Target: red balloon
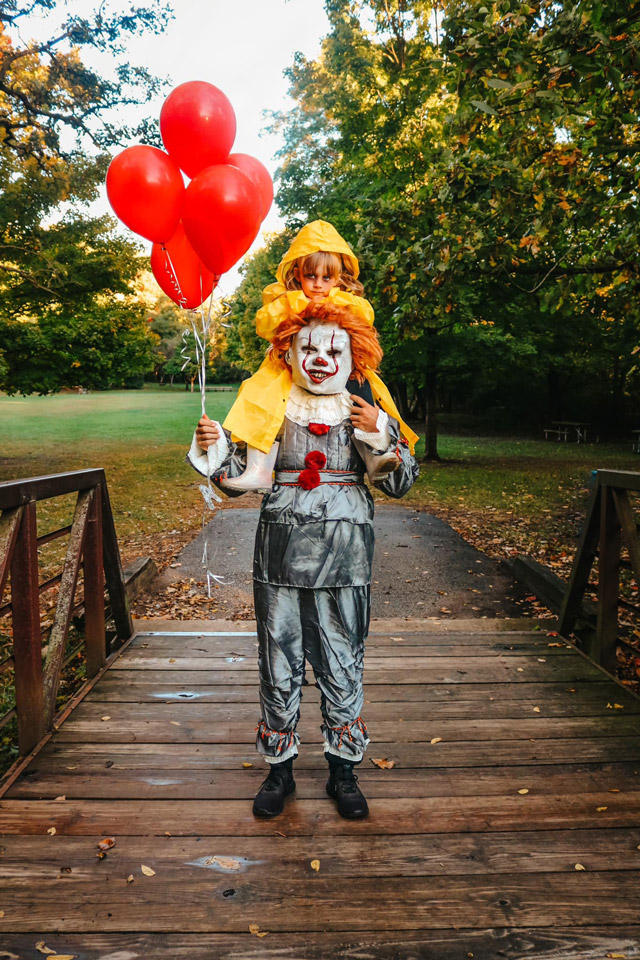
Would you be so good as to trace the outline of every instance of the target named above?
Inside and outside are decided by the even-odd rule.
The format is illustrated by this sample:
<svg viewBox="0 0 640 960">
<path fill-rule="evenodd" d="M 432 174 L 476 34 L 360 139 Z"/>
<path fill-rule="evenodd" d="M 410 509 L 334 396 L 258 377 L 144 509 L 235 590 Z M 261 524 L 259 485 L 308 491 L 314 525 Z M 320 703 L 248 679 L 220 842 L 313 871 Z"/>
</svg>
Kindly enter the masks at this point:
<svg viewBox="0 0 640 960">
<path fill-rule="evenodd" d="M 162 245 L 157 243 L 153 245 L 150 258 L 152 271 L 159 285 L 172 300 L 185 309 L 192 309 L 198 307 L 207 299 L 217 282 L 217 277 L 202 264 L 186 236 L 182 223 L 179 223 L 177 230 L 168 242 Z"/>
<path fill-rule="evenodd" d="M 273 202 L 274 194 L 273 182 L 268 170 L 261 162 L 252 156 L 242 153 L 234 153 L 229 155 L 226 162 L 244 172 L 254 183 L 258 189 L 260 196 L 262 208 L 261 220 L 265 219 Z"/>
<path fill-rule="evenodd" d="M 106 180 L 107 194 L 112 207 L 121 221 L 133 231 L 153 242 L 163 243 L 173 235 L 180 219 L 185 189 L 181 173 L 174 161 L 160 149 L 145 145 L 137 145 L 124 150 L 113 159 L 108 169 Z"/>
<path fill-rule="evenodd" d="M 171 92 L 163 104 L 160 115 L 160 128 L 163 142 L 168 152 L 183 171 L 191 178 L 209 165 L 224 163 L 232 147 L 236 132 L 236 119 L 232 105 L 224 93 L 212 84 L 202 81 L 191 81 L 180 85 Z"/>
<path fill-rule="evenodd" d="M 186 188 L 183 215 L 184 230 L 191 244 L 206 266 L 215 274 L 221 275 L 231 268 L 250 247 L 258 233 L 261 221 L 261 204 L 257 186 L 242 172 L 232 165 L 222 164 L 209 167 L 196 176 Z"/>
</svg>

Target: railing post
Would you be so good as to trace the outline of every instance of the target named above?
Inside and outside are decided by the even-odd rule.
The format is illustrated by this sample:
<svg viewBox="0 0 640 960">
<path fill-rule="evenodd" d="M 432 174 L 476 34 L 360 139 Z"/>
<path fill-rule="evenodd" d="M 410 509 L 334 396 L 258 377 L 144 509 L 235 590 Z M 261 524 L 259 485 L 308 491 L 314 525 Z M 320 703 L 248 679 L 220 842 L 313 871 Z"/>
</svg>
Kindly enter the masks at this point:
<svg viewBox="0 0 640 960">
<path fill-rule="evenodd" d="M 618 600 L 620 581 L 621 528 L 616 509 L 612 487 L 603 484 L 601 488 L 601 512 L 598 575 L 598 619 L 595 646 L 594 659 L 610 672 L 615 673 L 618 626 Z"/>
<path fill-rule="evenodd" d="M 27 754 L 39 741 L 45 733 L 41 626 L 40 622 L 36 506 L 35 499 L 25 504 L 11 563 L 11 596 L 13 619 L 13 641 L 14 655 L 16 708 L 18 723 L 18 739 L 20 754 Z"/>
<path fill-rule="evenodd" d="M 102 522 L 102 484 L 98 484 L 95 489 L 91 504 L 85 533 L 83 555 L 86 662 L 87 678 L 94 677 L 105 663 L 107 654 L 105 628 L 104 582 Z"/>
</svg>

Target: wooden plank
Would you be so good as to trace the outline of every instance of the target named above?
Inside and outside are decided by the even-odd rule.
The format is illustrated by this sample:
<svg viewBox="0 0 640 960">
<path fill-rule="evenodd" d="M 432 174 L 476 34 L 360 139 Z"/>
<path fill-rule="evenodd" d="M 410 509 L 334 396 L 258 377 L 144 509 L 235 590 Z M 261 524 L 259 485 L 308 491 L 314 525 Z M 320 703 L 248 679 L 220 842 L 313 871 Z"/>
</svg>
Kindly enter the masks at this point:
<svg viewBox="0 0 640 960">
<path fill-rule="evenodd" d="M 274 885 L 269 879 L 241 882 L 200 870 L 181 890 L 180 903 L 175 902 L 176 887 L 160 874 L 148 879 L 141 875 L 129 885 L 123 875 L 110 884 L 107 900 L 104 884 L 90 883 L 71 874 L 62 880 L 43 881 L 35 896 L 31 883 L 17 879 L 5 888 L 11 916 L 0 918 L 0 928 L 15 931 L 41 929 L 44 924 L 58 931 L 93 931 L 108 925 L 112 931 L 172 932 L 191 931 L 246 932 L 249 924 L 258 922 L 263 931 L 390 930 L 439 929 L 468 924 L 472 916 L 475 926 L 533 925 L 538 926 L 610 924 L 612 914 L 622 924 L 640 924 L 640 889 L 637 872 L 565 872 L 523 876 L 507 874 L 494 877 L 439 877 L 436 889 L 432 877 L 395 877 L 383 884 L 379 878 L 336 878 L 319 873 L 302 880 L 283 880 Z"/>
<path fill-rule="evenodd" d="M 53 717 L 56 712 L 57 694 L 69 627 L 73 608 L 87 520 L 94 492 L 90 489 L 81 491 L 78 495 L 64 563 L 53 623 L 49 637 L 47 655 L 43 671 L 43 680 L 45 704 L 45 721 L 47 729 L 51 726 Z"/>
<path fill-rule="evenodd" d="M 375 652 L 375 657 L 394 657 L 415 656 L 419 650 L 423 655 L 454 656 L 468 657 L 470 653 L 476 656 L 490 656 L 498 653 L 518 651 L 523 655 L 554 655 L 575 652 L 575 646 L 561 638 L 541 638 L 533 634 L 519 637 L 481 635 L 478 643 L 474 638 L 454 635 L 435 637 L 406 634 L 395 640 L 388 638 L 368 638 L 366 642 L 367 653 Z M 183 656 L 226 656 L 233 654 L 256 656 L 259 641 L 254 637 L 217 637 L 191 638 L 166 636 L 149 638 L 137 637 L 130 646 L 131 651 L 151 650 L 155 656 L 175 656 L 176 652 Z"/>
<path fill-rule="evenodd" d="M 206 875 L 251 881 L 267 876 L 275 880 L 302 880 L 312 875 L 309 859 L 316 858 L 331 877 L 478 876 L 497 874 L 552 873 L 574 869 L 578 861 L 590 870 L 638 871 L 640 858 L 637 848 L 640 832 L 636 829 L 597 830 L 535 831 L 520 833 L 471 833 L 363 838 L 345 835 L 337 845 L 332 837 L 315 837 L 311 843 L 304 837 L 261 836 L 224 838 L 140 837 L 118 838 L 106 860 L 96 865 L 96 844 L 101 837 L 33 836 L 3 839 L 3 867 L 13 875 L 19 867 L 21 882 L 31 882 L 35 888 L 59 875 L 61 865 L 70 865 L 72 873 L 86 879 L 88 872 L 98 885 L 109 884 L 131 874 L 140 875 L 140 863 L 152 864 L 159 875 L 179 886 L 201 871 Z M 207 862 L 218 856 L 232 862 Z"/>
<path fill-rule="evenodd" d="M 179 799 L 187 796 L 191 799 L 252 799 L 265 773 L 264 763 L 256 756 L 250 768 L 240 770 L 240 763 L 222 775 L 211 770 L 179 766 L 155 768 L 151 757 L 147 768 L 134 771 L 115 762 L 112 766 L 92 765 L 90 769 L 76 764 L 50 762 L 36 765 L 7 792 L 7 798 L 54 799 L 62 794 L 68 799 L 92 798 L 97 799 Z M 369 757 L 359 769 L 360 784 L 368 797 L 395 798 L 448 796 L 497 796 L 511 794 L 525 782 L 529 791 L 538 794 L 556 794 L 569 793 L 577 788 L 584 792 L 624 792 L 640 790 L 638 763 L 615 763 L 548 765 L 478 767 L 468 770 L 457 768 L 430 768 L 428 776 L 423 769 L 395 768 L 391 771 L 376 768 Z M 295 767 L 299 796 L 306 798 L 325 798 L 326 767 L 319 771 L 299 770 L 296 762 Z M 378 757 L 375 745 L 371 756 Z"/>
<path fill-rule="evenodd" d="M 636 522 L 626 490 L 617 490 L 613 489 L 612 492 L 615 506 L 625 544 L 628 550 L 632 569 L 636 583 L 640 588 L 640 539 Z"/>
<path fill-rule="evenodd" d="M 461 655 L 435 651 L 422 651 L 417 656 L 415 651 L 404 651 L 403 656 L 396 658 L 369 653 L 365 657 L 365 671 L 388 670 L 395 663 L 395 668 L 409 671 L 425 667 L 432 663 L 457 669 L 469 665 L 473 668 L 479 661 L 485 671 L 495 665 L 495 673 L 513 666 L 531 666 L 538 663 L 551 662 L 554 658 L 559 661 L 552 669 L 568 667 L 582 659 L 576 650 L 566 651 L 567 656 L 557 657 L 555 650 L 534 651 L 528 655 L 519 651 L 494 653 L 470 656 L 466 653 Z M 120 660 L 120 669 L 133 670 L 210 670 L 257 671 L 257 653 L 230 652 L 226 655 L 208 655 L 204 652 L 198 656 L 183 655 L 180 650 L 160 656 L 154 650 L 129 650 Z M 307 666 L 307 673 L 312 675 L 311 665 Z"/>
<path fill-rule="evenodd" d="M 614 503 L 612 490 L 606 486 L 602 486 L 601 493 L 600 537 L 598 564 L 598 612 L 595 645 L 586 652 L 611 673 L 615 673 L 616 665 L 616 650 L 618 631 L 618 600 L 620 585 L 620 567 L 621 533 L 619 520 Z"/>
<path fill-rule="evenodd" d="M 18 725 L 18 738 L 20 753 L 24 755 L 36 745 L 45 732 L 45 711 L 42 662 L 42 643 L 39 604 L 36 505 L 34 500 L 25 504 L 10 566 L 11 572 L 11 592 L 13 631 L 14 680 Z"/>
<path fill-rule="evenodd" d="M 107 655 L 105 624 L 105 607 L 104 596 L 105 588 L 103 558 L 102 512 L 102 491 L 100 483 L 93 492 L 85 532 L 83 554 L 83 573 L 86 667 L 87 677 L 94 677 L 105 664 Z"/>
<path fill-rule="evenodd" d="M 572 633 L 576 623 L 597 550 L 600 520 L 601 487 L 597 484 L 592 491 L 588 503 L 586 516 L 579 539 L 567 588 L 558 619 L 558 632 L 564 636 L 568 636 Z"/>
<path fill-rule="evenodd" d="M 497 929 L 446 929 L 406 931 L 366 931 L 338 933 L 324 931 L 320 934 L 271 932 L 263 939 L 245 932 L 234 934 L 196 933 L 163 934 L 123 933 L 48 934 L 46 943 L 59 953 L 76 956 L 82 960 L 186 960 L 209 960 L 220 957 L 230 960 L 281 960 L 285 958 L 311 960 L 353 960 L 366 957 L 382 960 L 460 960 L 472 954 L 476 960 L 521 960 L 525 956 L 549 960 L 599 960 L 609 954 L 620 954 L 629 960 L 640 958 L 640 936 L 638 926 L 610 923 L 599 927 L 514 928 L 501 926 Z M 9 934 L 3 936 L 4 946 L 21 960 L 42 960 L 42 954 L 36 951 L 32 934 Z"/>
<path fill-rule="evenodd" d="M 52 826 L 61 834 L 81 836 L 102 832 L 106 835 L 164 835 L 167 831 L 176 836 L 218 835 L 223 836 L 255 835 L 324 836 L 431 833 L 577 829 L 612 827 L 638 827 L 640 823 L 640 793 L 599 793 L 575 795 L 517 795 L 506 797 L 451 797 L 371 800 L 371 817 L 364 821 L 347 821 L 338 817 L 333 802 L 328 799 L 322 806 L 315 800 L 293 799 L 279 818 L 266 821 L 252 817 L 250 804 L 243 801 L 73 800 L 63 802 L 31 800 L 4 800 L 0 802 L 0 830 L 6 834 L 45 834 Z"/>
<path fill-rule="evenodd" d="M 365 658 L 365 682 L 394 684 L 415 683 L 495 683 L 508 682 L 571 681 L 600 679 L 602 675 L 595 665 L 576 655 L 576 657 L 563 657 L 541 663 L 535 658 L 468 658 L 462 661 L 454 658 L 409 658 L 402 662 L 402 667 L 390 667 L 386 659 Z M 152 661 L 135 662 L 127 658 L 116 661 L 111 670 L 129 681 L 139 680 L 141 671 L 145 671 L 147 681 L 159 681 L 170 678 L 177 683 L 255 683 L 258 675 L 256 662 L 241 661 L 228 663 L 223 660 L 208 658 L 185 660 L 176 657 L 174 663 L 159 660 L 157 668 Z M 421 664 L 412 663 L 417 659 L 422 660 Z"/>
<path fill-rule="evenodd" d="M 102 503 L 103 562 L 112 615 L 116 629 L 118 638 L 123 641 L 129 639 L 134 631 L 129 602 L 125 589 L 122 565 L 109 496 L 107 484 L 103 474 L 100 482 Z"/>
<path fill-rule="evenodd" d="M 365 710 L 367 722 L 382 720 L 395 721 L 449 719 L 527 719 L 539 717 L 597 717 L 614 715 L 614 702 L 605 696 L 585 700 L 565 694 L 565 699 L 509 700 L 494 697 L 483 700 L 451 700 L 426 703 L 414 700 L 390 702 L 370 701 L 365 691 Z M 161 721 L 167 718 L 178 721 L 215 723 L 222 721 L 248 722 L 248 718 L 258 710 L 258 699 L 256 695 L 253 703 L 221 703 L 196 700 L 185 702 L 175 698 L 168 701 L 139 702 L 133 701 L 112 701 L 108 711 L 103 700 L 87 697 L 74 712 L 74 720 L 81 719 L 100 718 L 106 714 L 119 718 L 130 717 Z M 319 695 L 314 687 L 303 692 L 302 715 L 310 719 L 319 716 Z M 625 715 L 639 715 L 640 703 L 632 699 L 623 707 Z M 616 699 L 616 713 L 623 705 Z"/>
<path fill-rule="evenodd" d="M 10 565 L 23 514 L 23 506 L 0 512 L 0 607 L 2 603 L 5 587 L 10 569 Z"/>
<path fill-rule="evenodd" d="M 380 756 L 395 760 L 398 766 L 420 769 L 440 767 L 479 767 L 488 765 L 541 763 L 550 764 L 564 764 L 574 762 L 640 762 L 640 737 L 605 737 L 584 739 L 508 740 L 489 742 L 442 742 L 436 745 L 437 749 L 427 749 L 423 743 L 399 743 L 376 740 L 370 746 L 367 756 Z M 66 765 L 90 771 L 96 767 L 115 764 L 128 769 L 144 769 L 148 767 L 168 769 L 237 769 L 242 762 L 262 762 L 256 757 L 254 744 L 222 744 L 192 743 L 180 744 L 112 743 L 107 744 L 58 742 L 54 737 L 37 757 L 39 766 L 53 757 Z M 306 744 L 296 761 L 296 766 L 301 769 L 326 768 L 326 762 L 318 745 Z"/>
<path fill-rule="evenodd" d="M 371 725 L 370 735 L 378 740 L 427 743 L 436 737 L 449 741 L 472 741 L 573 738 L 640 736 L 640 719 L 636 716 L 564 717 L 536 716 L 531 719 L 475 719 L 453 720 L 445 719 L 409 720 L 399 723 L 395 720 L 380 720 Z M 198 743 L 254 743 L 257 713 L 240 721 L 220 719 L 214 723 L 205 719 L 193 718 L 173 704 L 163 719 L 142 719 L 153 709 L 132 704 L 111 705 L 105 721 L 99 715 L 101 710 L 87 704 L 83 716 L 74 716 L 72 721 L 63 725 L 55 737 L 58 742 L 105 743 L 109 742 Z M 314 719 L 304 714 L 297 727 L 304 742 L 319 741 L 320 712 Z"/>
<path fill-rule="evenodd" d="M 136 673 L 133 680 L 123 680 L 122 675 L 109 671 L 87 697 L 89 702 L 154 702 L 172 700 L 179 702 L 258 703 L 258 685 L 201 684 L 189 686 L 173 682 L 173 678 L 165 675 L 162 680 L 149 682 L 144 673 Z M 577 682 L 575 686 L 565 682 L 531 683 L 524 681 L 520 683 L 501 683 L 498 695 L 509 701 L 521 699 L 554 704 L 577 698 L 583 703 L 591 701 L 619 702 L 627 709 L 633 709 L 638 701 L 623 687 L 614 683 L 600 673 L 597 679 Z M 496 695 L 495 683 L 459 684 L 404 684 L 399 692 L 397 685 L 365 683 L 365 696 L 370 703 L 392 702 L 399 697 L 403 702 L 414 701 L 432 705 L 440 702 L 475 701 L 490 702 L 489 698 Z M 319 694 L 315 687 L 310 684 L 304 688 L 304 700 L 319 700 Z"/>
</svg>

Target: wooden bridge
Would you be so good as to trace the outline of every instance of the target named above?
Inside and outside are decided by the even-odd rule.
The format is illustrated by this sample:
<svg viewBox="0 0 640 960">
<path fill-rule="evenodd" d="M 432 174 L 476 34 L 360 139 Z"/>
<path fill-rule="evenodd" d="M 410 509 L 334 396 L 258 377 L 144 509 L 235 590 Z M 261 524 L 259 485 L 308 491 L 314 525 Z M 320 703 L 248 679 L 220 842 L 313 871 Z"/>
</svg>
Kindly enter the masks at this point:
<svg viewBox="0 0 640 960">
<path fill-rule="evenodd" d="M 139 622 L 137 633 L 102 667 L 69 714 L 7 780 L 0 808 L 0 960 L 41 960 L 43 955 L 88 960 L 207 960 L 214 958 L 429 960 L 545 958 L 551 960 L 640 957 L 640 701 L 548 626 L 549 621 L 374 622 L 367 649 L 364 698 L 372 742 L 360 776 L 372 813 L 366 822 L 341 821 L 324 789 L 326 772 L 321 745 L 318 691 L 306 687 L 300 728 L 303 744 L 296 766 L 297 793 L 279 819 L 255 820 L 249 803 L 264 774 L 252 748 L 258 716 L 255 634 L 251 624 Z"/>
</svg>

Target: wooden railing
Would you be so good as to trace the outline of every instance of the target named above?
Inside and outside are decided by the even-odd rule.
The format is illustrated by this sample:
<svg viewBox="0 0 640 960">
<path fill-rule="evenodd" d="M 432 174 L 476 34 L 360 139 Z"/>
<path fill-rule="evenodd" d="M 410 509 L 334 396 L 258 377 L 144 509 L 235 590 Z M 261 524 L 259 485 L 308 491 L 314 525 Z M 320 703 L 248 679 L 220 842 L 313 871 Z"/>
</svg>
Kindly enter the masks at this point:
<svg viewBox="0 0 640 960">
<path fill-rule="evenodd" d="M 558 629 L 562 635 L 569 636 L 574 630 L 577 621 L 583 617 L 583 599 L 590 590 L 589 580 L 593 564 L 597 557 L 597 588 L 592 591 L 597 594 L 597 609 L 595 630 L 584 642 L 585 652 L 611 673 L 615 673 L 617 648 L 620 641 L 618 615 L 620 606 L 640 615 L 640 605 L 620 596 L 621 569 L 625 568 L 631 571 L 637 587 L 640 587 L 640 526 L 635 519 L 629 492 L 640 493 L 640 472 L 599 470 L 595 474 L 595 485 L 591 496 L 570 579 L 560 612 Z M 621 557 L 623 545 L 627 549 L 628 558 Z"/>
<path fill-rule="evenodd" d="M 133 627 L 125 590 L 119 551 L 104 473 L 102 468 L 0 483 L 0 617 L 12 614 L 12 654 L 0 662 L 0 674 L 14 669 L 15 705 L 0 718 L 0 726 L 4 726 L 13 716 L 17 717 L 19 753 L 28 753 L 51 727 L 55 716 L 58 691 L 63 664 L 70 656 L 66 652 L 70 623 L 75 613 L 84 607 L 84 637 L 72 652 L 73 657 L 84 644 L 87 679 L 95 676 L 105 663 L 109 653 L 105 625 L 105 578 L 116 637 L 124 641 L 132 635 Z M 37 533 L 37 502 L 69 494 L 78 493 L 72 524 L 39 537 Z M 67 534 L 69 539 L 62 572 L 39 584 L 38 548 Z M 39 596 L 59 584 L 58 595 L 44 659 Z M 75 603 L 80 567 L 83 571 L 83 596 L 81 602 Z M 10 574 L 11 602 L 3 603 L 5 588 Z"/>
</svg>

